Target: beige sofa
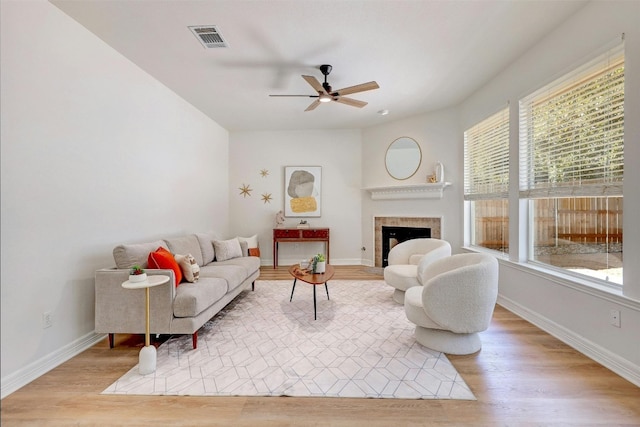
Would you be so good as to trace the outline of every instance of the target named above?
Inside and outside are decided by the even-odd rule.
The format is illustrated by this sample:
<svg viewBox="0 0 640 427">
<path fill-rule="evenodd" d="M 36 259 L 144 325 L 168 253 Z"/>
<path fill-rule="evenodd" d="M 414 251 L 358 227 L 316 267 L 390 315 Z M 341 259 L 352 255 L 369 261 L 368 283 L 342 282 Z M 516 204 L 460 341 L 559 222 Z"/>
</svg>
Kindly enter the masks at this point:
<svg viewBox="0 0 640 427">
<path fill-rule="evenodd" d="M 98 270 L 95 275 L 95 333 L 109 333 L 109 345 L 114 346 L 114 333 L 139 334 L 145 333 L 145 292 L 141 290 L 130 290 L 122 287 L 122 283 L 128 280 L 129 268 L 137 264 L 145 267 L 148 275 L 162 274 L 170 277 L 169 283 L 150 288 L 150 334 L 192 334 L 193 348 L 197 348 L 197 333 L 201 326 L 210 319 L 244 290 L 254 286 L 254 282 L 259 276 L 260 258 L 248 255 L 247 244 L 241 241 L 241 256 L 219 261 L 214 247 L 225 244 L 213 233 L 201 233 L 138 244 L 118 245 L 113 252 L 116 267 Z M 199 278 L 195 283 L 183 282 L 176 286 L 176 276 L 171 269 L 148 269 L 147 261 L 149 253 L 154 251 L 162 246 L 173 254 L 192 255 L 200 267 Z"/>
</svg>

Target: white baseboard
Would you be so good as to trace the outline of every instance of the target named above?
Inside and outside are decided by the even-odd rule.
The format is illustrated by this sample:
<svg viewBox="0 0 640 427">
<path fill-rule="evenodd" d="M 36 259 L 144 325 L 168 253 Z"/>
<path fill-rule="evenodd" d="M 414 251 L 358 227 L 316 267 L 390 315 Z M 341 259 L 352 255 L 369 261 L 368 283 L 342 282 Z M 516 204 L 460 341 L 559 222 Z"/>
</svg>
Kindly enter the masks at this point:
<svg viewBox="0 0 640 427">
<path fill-rule="evenodd" d="M 557 338 L 566 344 L 631 382 L 635 385 L 640 387 L 640 366 L 635 365 L 627 360 L 611 352 L 607 349 L 590 341 L 568 329 L 533 311 L 505 297 L 498 295 L 498 304 L 517 315 Z"/>
<path fill-rule="evenodd" d="M 104 339 L 105 334 L 96 334 L 92 332 L 84 336 L 57 350 L 13 373 L 1 379 L 1 399 L 2 399 L 63 363 Z"/>
</svg>

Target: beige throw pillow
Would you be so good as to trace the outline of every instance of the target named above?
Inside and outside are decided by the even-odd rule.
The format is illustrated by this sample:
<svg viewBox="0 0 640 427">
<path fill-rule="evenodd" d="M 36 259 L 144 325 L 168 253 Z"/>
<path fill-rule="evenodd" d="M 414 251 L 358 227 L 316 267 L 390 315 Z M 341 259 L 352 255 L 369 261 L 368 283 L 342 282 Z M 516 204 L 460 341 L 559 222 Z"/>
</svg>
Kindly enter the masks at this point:
<svg viewBox="0 0 640 427">
<path fill-rule="evenodd" d="M 184 280 L 191 283 L 196 282 L 199 278 L 199 267 L 194 257 L 190 254 L 185 255 L 175 254 L 174 258 L 180 267 L 181 271 L 182 271 Z"/>
<path fill-rule="evenodd" d="M 242 257 L 242 252 L 240 243 L 237 237 L 233 239 L 221 241 L 217 240 L 213 241 L 216 259 L 218 261 L 223 261 L 235 258 Z"/>
</svg>

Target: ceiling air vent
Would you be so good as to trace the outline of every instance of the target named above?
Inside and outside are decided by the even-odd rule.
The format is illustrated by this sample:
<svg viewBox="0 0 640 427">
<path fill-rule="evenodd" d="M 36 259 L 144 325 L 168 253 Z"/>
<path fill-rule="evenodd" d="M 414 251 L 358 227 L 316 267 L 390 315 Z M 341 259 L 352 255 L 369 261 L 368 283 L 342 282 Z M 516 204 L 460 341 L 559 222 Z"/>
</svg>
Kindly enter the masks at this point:
<svg viewBox="0 0 640 427">
<path fill-rule="evenodd" d="M 201 43 L 205 48 L 221 48 L 228 47 L 228 45 L 218 30 L 214 25 L 210 25 L 206 26 L 192 26 L 188 27 Z"/>
</svg>

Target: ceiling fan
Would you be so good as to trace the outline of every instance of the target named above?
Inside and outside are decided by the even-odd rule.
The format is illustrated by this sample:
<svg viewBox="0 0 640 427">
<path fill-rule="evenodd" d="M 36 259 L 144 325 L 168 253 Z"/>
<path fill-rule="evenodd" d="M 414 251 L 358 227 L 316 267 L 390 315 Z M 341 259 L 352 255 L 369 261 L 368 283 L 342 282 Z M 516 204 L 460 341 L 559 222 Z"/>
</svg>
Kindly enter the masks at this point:
<svg viewBox="0 0 640 427">
<path fill-rule="evenodd" d="M 333 101 L 344 104 L 360 108 L 365 107 L 368 103 L 344 96 L 355 93 L 362 92 L 379 88 L 378 84 L 374 81 L 344 88 L 334 91 L 327 81 L 327 77 L 332 70 L 332 66 L 325 64 L 318 67 L 324 76 L 324 83 L 321 84 L 316 78 L 312 76 L 302 75 L 302 77 L 317 93 L 317 95 L 269 95 L 272 97 L 301 97 L 318 98 L 308 106 L 305 111 L 310 111 L 316 108 L 319 104 Z"/>
</svg>

